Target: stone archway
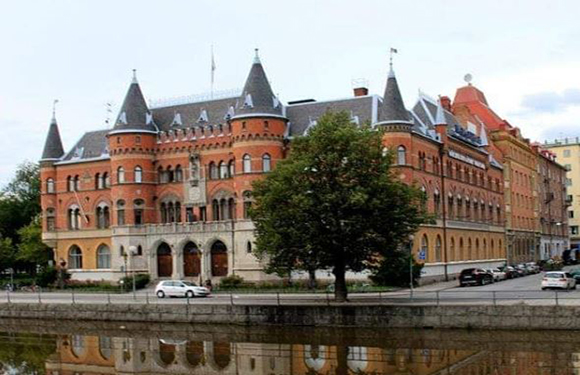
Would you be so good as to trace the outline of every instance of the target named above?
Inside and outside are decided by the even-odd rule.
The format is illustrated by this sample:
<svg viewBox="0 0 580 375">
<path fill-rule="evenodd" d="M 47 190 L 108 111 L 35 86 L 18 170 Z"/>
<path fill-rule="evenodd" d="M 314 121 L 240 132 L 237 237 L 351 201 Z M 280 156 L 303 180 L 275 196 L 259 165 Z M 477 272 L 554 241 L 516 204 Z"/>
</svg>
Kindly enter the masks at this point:
<svg viewBox="0 0 580 375">
<path fill-rule="evenodd" d="M 157 269 L 158 277 L 171 277 L 173 271 L 172 256 L 170 247 L 167 243 L 163 242 L 158 246 L 157 251 Z"/>
<path fill-rule="evenodd" d="M 211 256 L 211 268 L 212 276 L 222 277 L 228 275 L 228 259 L 227 248 L 225 244 L 221 241 L 217 240 L 212 245 L 210 250 Z"/>
<path fill-rule="evenodd" d="M 194 242 L 188 241 L 183 248 L 183 259 L 184 277 L 198 277 L 201 272 L 201 258 L 199 248 Z"/>
</svg>

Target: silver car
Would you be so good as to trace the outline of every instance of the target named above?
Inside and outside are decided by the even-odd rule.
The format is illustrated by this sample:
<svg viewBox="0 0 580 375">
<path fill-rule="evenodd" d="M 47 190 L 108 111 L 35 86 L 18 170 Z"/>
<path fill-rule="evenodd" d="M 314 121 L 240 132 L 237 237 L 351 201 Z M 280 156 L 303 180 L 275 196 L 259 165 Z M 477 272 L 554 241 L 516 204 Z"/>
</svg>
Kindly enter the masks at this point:
<svg viewBox="0 0 580 375">
<path fill-rule="evenodd" d="M 198 297 L 206 297 L 210 295 L 209 289 L 199 286 L 192 282 L 187 281 L 175 280 L 167 280 L 159 282 L 155 289 L 155 292 L 158 298 L 171 297 L 185 297 L 189 298 Z"/>
</svg>

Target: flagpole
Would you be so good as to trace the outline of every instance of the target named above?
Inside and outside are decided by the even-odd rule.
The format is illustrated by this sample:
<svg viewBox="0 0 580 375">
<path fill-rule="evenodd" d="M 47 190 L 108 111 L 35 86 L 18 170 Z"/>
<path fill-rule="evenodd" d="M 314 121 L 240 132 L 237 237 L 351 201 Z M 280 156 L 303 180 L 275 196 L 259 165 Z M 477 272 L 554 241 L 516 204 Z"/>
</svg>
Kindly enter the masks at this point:
<svg viewBox="0 0 580 375">
<path fill-rule="evenodd" d="M 213 99 L 214 83 L 214 78 L 215 64 L 213 48 L 213 43 L 211 46 L 211 83 L 210 94 L 210 98 Z"/>
</svg>

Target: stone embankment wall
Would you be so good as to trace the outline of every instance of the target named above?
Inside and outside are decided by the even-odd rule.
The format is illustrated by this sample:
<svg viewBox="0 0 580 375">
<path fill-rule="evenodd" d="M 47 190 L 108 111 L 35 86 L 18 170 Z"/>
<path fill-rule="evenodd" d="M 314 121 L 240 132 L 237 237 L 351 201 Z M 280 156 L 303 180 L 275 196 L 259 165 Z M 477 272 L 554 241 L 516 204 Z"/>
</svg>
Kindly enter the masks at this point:
<svg viewBox="0 0 580 375">
<path fill-rule="evenodd" d="M 0 319 L 17 318 L 26 319 L 91 321 L 143 322 L 158 323 L 195 323 L 249 325 L 308 326 L 334 327 L 431 328 L 523 329 L 580 329 L 580 307 L 566 306 L 528 306 L 524 305 L 504 306 L 357 306 L 350 305 L 340 306 L 262 306 L 188 305 L 86 304 L 13 304 L 0 304 Z"/>
</svg>

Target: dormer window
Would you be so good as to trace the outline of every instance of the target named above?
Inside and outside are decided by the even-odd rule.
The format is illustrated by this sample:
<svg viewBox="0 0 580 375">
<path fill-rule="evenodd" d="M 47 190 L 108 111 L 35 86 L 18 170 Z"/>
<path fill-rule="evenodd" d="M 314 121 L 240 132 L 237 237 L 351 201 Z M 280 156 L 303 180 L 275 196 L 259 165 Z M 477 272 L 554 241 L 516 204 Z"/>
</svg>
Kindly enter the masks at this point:
<svg viewBox="0 0 580 375">
<path fill-rule="evenodd" d="M 128 124 L 126 116 L 126 112 L 122 112 L 119 117 L 119 122 L 120 122 L 126 125 Z"/>
<path fill-rule="evenodd" d="M 176 113 L 174 116 L 173 123 L 172 121 L 172 126 L 182 126 L 183 124 L 182 120 L 181 115 L 180 113 Z M 201 114 L 200 117 L 201 119 Z M 206 119 L 205 121 L 207 121 Z"/>
<path fill-rule="evenodd" d="M 251 94 L 248 94 L 245 96 L 244 107 L 253 107 L 253 103 Z"/>
<path fill-rule="evenodd" d="M 208 122 L 208 115 L 206 110 L 204 109 L 203 109 L 200 114 L 199 119 L 198 117 L 198 122 Z"/>
<path fill-rule="evenodd" d="M 268 121 L 264 121 L 264 130 L 269 130 L 269 123 Z"/>
<path fill-rule="evenodd" d="M 242 122 L 242 130 L 246 130 L 246 122 L 244 122 L 246 121 Z"/>
<path fill-rule="evenodd" d="M 228 109 L 227 113 L 225 114 L 224 119 L 227 120 L 231 119 L 234 115 L 235 114 L 233 105 L 232 107 L 231 105 Z"/>
<path fill-rule="evenodd" d="M 273 97 L 273 108 L 278 108 L 280 104 L 280 102 L 278 98 L 277 97 Z"/>
</svg>

